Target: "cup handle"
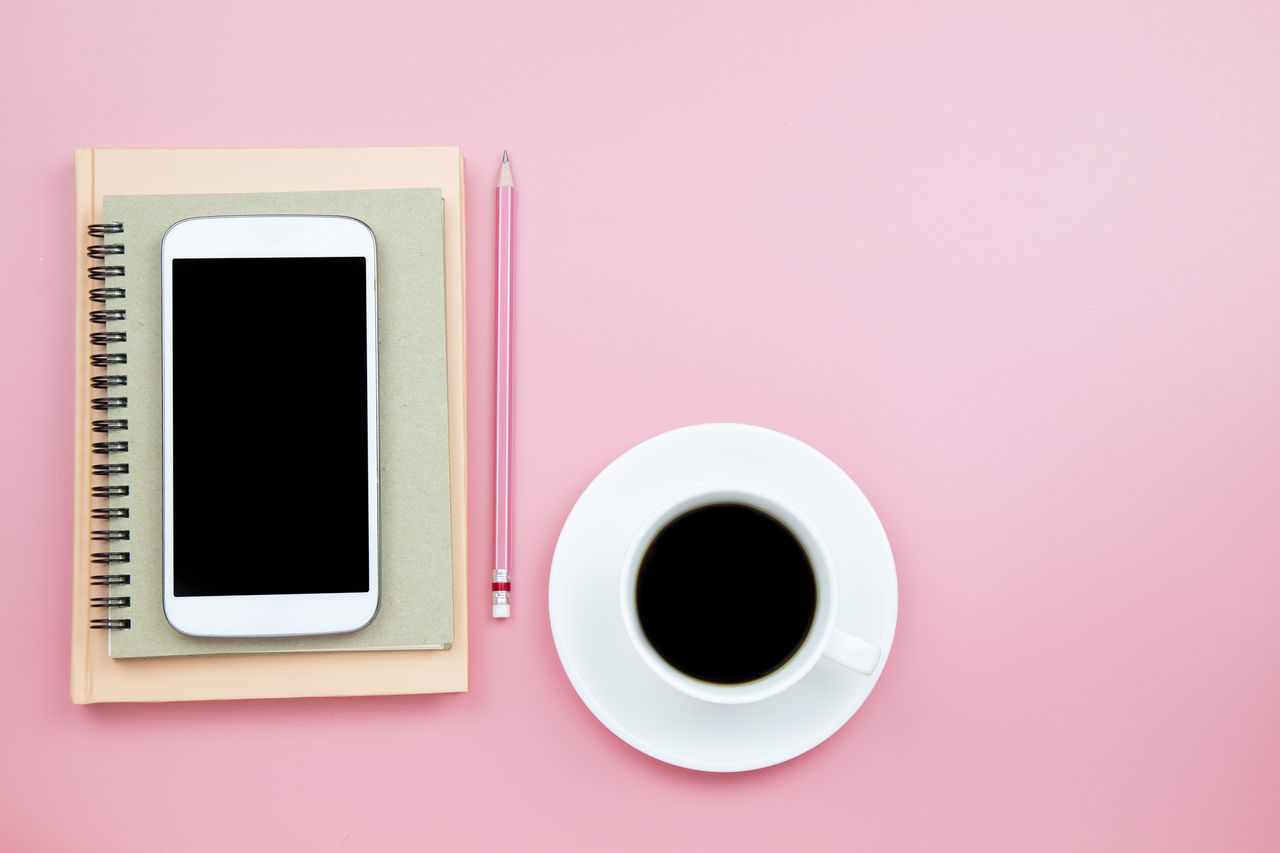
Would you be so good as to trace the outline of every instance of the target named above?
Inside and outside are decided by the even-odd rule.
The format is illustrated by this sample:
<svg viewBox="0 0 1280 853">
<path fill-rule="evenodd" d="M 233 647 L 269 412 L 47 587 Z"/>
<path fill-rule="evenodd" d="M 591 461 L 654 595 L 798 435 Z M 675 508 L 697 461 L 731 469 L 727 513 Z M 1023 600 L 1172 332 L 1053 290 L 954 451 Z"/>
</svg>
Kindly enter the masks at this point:
<svg viewBox="0 0 1280 853">
<path fill-rule="evenodd" d="M 835 629 L 823 653 L 823 656 L 850 669 L 865 675 L 872 675 L 880 661 L 881 651 L 879 647 L 855 636 Z"/>
</svg>

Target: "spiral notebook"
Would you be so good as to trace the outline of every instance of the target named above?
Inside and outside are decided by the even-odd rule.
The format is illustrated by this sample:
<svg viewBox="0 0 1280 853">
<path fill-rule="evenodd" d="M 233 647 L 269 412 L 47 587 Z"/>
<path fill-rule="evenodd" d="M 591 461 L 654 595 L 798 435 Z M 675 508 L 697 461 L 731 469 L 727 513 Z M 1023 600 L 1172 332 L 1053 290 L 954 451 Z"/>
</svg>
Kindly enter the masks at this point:
<svg viewBox="0 0 1280 853">
<path fill-rule="evenodd" d="M 78 702 L 450 691 L 466 689 L 465 567 L 465 464 L 463 376 L 462 169 L 457 149 L 297 149 L 214 151 L 77 151 L 77 213 L 81 250 L 92 259 L 77 283 L 78 324 L 77 442 L 76 564 L 72 654 L 72 696 Z M 187 216 L 245 213 L 339 213 L 364 219 L 378 236 L 382 305 L 383 427 L 383 605 L 375 622 L 361 632 L 331 637 L 215 640 L 185 637 L 165 622 L 160 600 L 159 414 L 157 336 L 153 320 L 158 302 L 159 237 L 170 224 Z"/>
<path fill-rule="evenodd" d="M 93 361 L 105 370 L 92 378 L 95 440 L 92 444 L 95 490 L 109 496 L 91 540 L 105 543 L 90 559 L 109 570 L 92 575 L 104 594 L 91 597 L 91 626 L 107 630 L 111 658 L 293 651 L 448 648 L 453 642 L 442 201 L 439 189 L 421 189 L 243 194 L 106 196 L 102 242 L 90 245 L 90 277 L 103 283 L 89 297 L 103 307 L 91 311 Z M 162 607 L 162 519 L 160 301 L 160 242 L 167 227 L 186 217 L 251 213 L 333 214 L 356 217 L 372 229 L 378 242 L 379 331 L 381 599 L 375 620 L 363 630 L 347 634 L 277 638 L 200 638 L 181 634 L 168 625 Z M 324 342 L 317 329 L 300 325 L 274 327 L 271 342 L 235 337 L 236 316 L 222 306 L 234 296 L 238 311 L 253 311 L 253 296 L 228 290 L 204 298 L 207 312 L 224 314 L 227 341 L 205 341 L 189 357 L 206 357 L 215 369 L 223 346 L 235 346 L 246 361 L 272 356 L 281 346 L 310 369 L 323 370 Z M 243 471 L 213 447 L 202 491 L 225 510 L 221 517 L 203 520 L 208 529 L 234 532 L 237 522 L 236 495 L 244 487 L 268 488 L 266 472 Z M 225 429 L 252 430 L 258 416 L 293 423 L 288 431 L 315 429 L 324 409 L 243 413 L 235 417 L 215 409 L 208 416 L 227 421 Z M 283 538 L 324 535 L 324 496 L 288 492 L 288 483 L 272 500 L 314 504 L 316 529 L 273 528 L 271 534 Z M 235 412 L 235 379 L 228 375 L 225 388 L 200 389 Z M 251 543 L 246 554 L 227 552 L 226 560 L 253 559 Z"/>
</svg>

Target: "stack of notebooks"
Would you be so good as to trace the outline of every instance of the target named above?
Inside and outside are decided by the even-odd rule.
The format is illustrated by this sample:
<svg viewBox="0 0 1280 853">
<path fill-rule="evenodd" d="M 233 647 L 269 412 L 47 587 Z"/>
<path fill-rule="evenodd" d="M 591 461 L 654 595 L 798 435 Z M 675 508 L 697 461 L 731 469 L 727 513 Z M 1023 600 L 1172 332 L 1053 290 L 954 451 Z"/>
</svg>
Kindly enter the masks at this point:
<svg viewBox="0 0 1280 853">
<path fill-rule="evenodd" d="M 74 574 L 72 612 L 71 697 L 77 703 L 457 692 L 467 690 L 464 199 L 462 159 L 457 148 L 392 148 L 384 149 L 192 150 L 78 150 L 75 155 L 76 311 Z M 339 214 L 366 222 L 378 239 L 381 604 L 372 624 L 352 634 L 310 637 L 217 639 L 188 637 L 170 628 L 163 613 L 163 499 L 160 329 L 160 243 L 166 229 L 194 215 Z M 210 415 L 227 419 L 227 429 L 252 429 L 252 412 L 235 412 L 233 379 L 225 389 L 210 389 Z M 211 544 L 251 553 L 254 543 L 235 540 L 236 516 L 233 502 L 225 518 L 209 519 Z M 227 311 L 229 339 L 209 346 L 234 346 L 234 312 L 252 309 L 252 297 L 230 292 L 209 295 L 210 310 Z M 209 477 L 231 477 L 253 489 L 254 472 L 242 472 L 209 448 Z M 281 531 L 281 535 L 320 535 L 326 520 L 318 516 L 316 531 Z M 322 497 L 286 493 L 280 499 L 322 502 Z"/>
</svg>

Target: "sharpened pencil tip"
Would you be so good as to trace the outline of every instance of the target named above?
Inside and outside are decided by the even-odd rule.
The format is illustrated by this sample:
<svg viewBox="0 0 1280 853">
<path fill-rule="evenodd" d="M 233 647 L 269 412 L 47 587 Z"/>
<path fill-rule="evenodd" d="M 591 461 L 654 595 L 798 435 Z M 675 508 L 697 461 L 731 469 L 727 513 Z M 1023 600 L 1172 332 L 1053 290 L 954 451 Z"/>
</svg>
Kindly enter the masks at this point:
<svg viewBox="0 0 1280 853">
<path fill-rule="evenodd" d="M 504 150 L 502 161 L 504 163 L 510 162 L 509 161 L 508 154 L 506 150 Z"/>
</svg>

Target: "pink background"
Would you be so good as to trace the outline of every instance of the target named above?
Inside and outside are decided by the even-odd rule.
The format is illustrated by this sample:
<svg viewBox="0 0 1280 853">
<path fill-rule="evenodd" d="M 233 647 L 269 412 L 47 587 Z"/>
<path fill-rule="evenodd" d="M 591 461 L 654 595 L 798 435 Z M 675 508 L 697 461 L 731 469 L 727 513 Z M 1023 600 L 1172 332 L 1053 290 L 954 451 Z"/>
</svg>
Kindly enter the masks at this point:
<svg viewBox="0 0 1280 853">
<path fill-rule="evenodd" d="M 679 849 L 719 840 L 736 849 L 992 850 L 1277 849 L 1280 778 L 1280 352 L 1280 9 L 1274 2 L 897 3 L 533 4 L 45 2 L 9 3 L 0 33 L 0 178 L 5 255 L 0 322 L 4 643 L 0 647 L 0 850 L 446 849 Z M 67 697 L 72 376 L 71 147 L 455 144 L 469 157 L 472 691 L 466 695 L 73 708 Z M 548 566 L 560 527 L 582 487 L 620 451 L 666 428 L 709 420 L 749 421 L 797 435 L 843 465 L 877 506 L 898 558 L 902 609 L 894 651 L 877 691 L 850 723 L 817 750 L 771 770 L 719 777 L 665 766 L 627 747 L 599 724 L 574 694 L 555 657 L 545 605 Z M 491 533 L 493 183 L 502 148 L 510 148 L 518 189 L 514 619 L 499 625 L 485 616 Z"/>
</svg>

